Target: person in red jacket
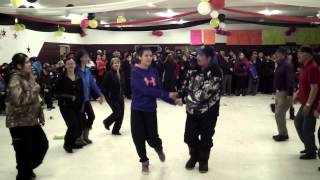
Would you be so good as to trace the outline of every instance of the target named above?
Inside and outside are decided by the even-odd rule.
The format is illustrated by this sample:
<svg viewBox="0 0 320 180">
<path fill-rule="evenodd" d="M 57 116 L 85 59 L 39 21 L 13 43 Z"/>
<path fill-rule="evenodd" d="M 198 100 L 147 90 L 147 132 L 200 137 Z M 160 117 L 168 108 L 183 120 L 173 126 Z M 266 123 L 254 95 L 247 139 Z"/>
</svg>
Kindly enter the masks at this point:
<svg viewBox="0 0 320 180">
<path fill-rule="evenodd" d="M 107 68 L 106 69 L 108 62 L 105 55 L 101 56 L 102 55 L 98 55 L 97 58 L 96 62 L 97 66 L 97 79 L 98 85 L 100 85 L 106 72 Z"/>
<path fill-rule="evenodd" d="M 238 97 L 241 93 L 244 97 L 246 94 L 246 93 L 248 86 L 248 76 L 249 66 L 249 62 L 242 51 L 241 53 L 240 51 L 237 63 L 235 65 L 235 74 L 236 90 L 236 94 Z"/>
</svg>

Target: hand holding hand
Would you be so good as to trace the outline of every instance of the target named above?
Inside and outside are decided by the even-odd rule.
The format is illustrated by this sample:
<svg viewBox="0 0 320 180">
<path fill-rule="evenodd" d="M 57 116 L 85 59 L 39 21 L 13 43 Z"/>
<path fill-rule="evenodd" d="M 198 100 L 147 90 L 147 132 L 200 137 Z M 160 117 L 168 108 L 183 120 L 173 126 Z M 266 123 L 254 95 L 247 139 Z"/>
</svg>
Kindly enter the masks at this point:
<svg viewBox="0 0 320 180">
<path fill-rule="evenodd" d="M 170 92 L 169 95 L 170 98 L 174 100 L 176 100 L 178 97 L 178 93 L 176 92 Z"/>
<path fill-rule="evenodd" d="M 182 99 L 176 99 L 175 102 L 175 104 L 179 106 L 183 106 L 183 103 Z"/>
</svg>

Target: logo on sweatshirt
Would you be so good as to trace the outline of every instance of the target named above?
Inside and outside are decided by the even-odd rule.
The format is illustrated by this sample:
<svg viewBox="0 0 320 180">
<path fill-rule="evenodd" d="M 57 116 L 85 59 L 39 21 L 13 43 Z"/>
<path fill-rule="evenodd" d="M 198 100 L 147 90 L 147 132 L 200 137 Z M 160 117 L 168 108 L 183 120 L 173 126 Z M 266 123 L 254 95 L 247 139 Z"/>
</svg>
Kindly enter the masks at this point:
<svg viewBox="0 0 320 180">
<path fill-rule="evenodd" d="M 149 78 L 145 77 L 144 80 L 145 84 L 150 87 L 155 87 L 156 85 L 156 81 L 154 77 Z"/>
</svg>

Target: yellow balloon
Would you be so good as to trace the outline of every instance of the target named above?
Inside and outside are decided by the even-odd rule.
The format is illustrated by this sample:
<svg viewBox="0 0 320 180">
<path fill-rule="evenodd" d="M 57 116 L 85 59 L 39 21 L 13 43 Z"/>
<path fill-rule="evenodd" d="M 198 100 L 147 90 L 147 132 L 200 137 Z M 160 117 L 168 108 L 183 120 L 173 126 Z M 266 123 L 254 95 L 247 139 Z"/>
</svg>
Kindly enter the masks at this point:
<svg viewBox="0 0 320 180">
<path fill-rule="evenodd" d="M 219 26 L 220 22 L 218 18 L 215 18 L 210 21 L 210 25 L 215 28 Z"/>
<path fill-rule="evenodd" d="M 15 7 L 17 8 L 18 7 L 22 5 L 23 5 L 24 0 L 10 0 L 11 4 Z"/>
<path fill-rule="evenodd" d="M 89 27 L 94 28 L 94 29 L 98 27 L 98 21 L 94 19 L 95 20 L 90 20 L 89 23 Z"/>
<path fill-rule="evenodd" d="M 125 17 L 123 16 L 118 16 L 117 21 L 117 23 L 125 23 L 127 21 Z"/>
</svg>

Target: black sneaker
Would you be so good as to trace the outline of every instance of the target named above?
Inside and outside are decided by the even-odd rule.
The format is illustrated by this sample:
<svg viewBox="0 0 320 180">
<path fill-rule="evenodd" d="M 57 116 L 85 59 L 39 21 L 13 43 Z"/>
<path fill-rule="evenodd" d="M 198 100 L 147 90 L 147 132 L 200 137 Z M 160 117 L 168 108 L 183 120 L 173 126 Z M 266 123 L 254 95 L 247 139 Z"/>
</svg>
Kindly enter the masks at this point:
<svg viewBox="0 0 320 180">
<path fill-rule="evenodd" d="M 208 161 L 199 161 L 199 172 L 202 173 L 207 173 L 208 171 Z"/>
<path fill-rule="evenodd" d="M 164 162 L 165 160 L 165 155 L 163 151 L 164 150 L 156 150 L 157 153 L 161 162 Z"/>
<path fill-rule="evenodd" d="M 105 129 L 110 130 L 110 125 L 109 127 L 106 123 L 106 120 L 103 121 L 103 122 Z"/>
<path fill-rule="evenodd" d="M 31 174 L 31 178 L 34 179 L 37 177 L 35 173 L 32 171 Z"/>
<path fill-rule="evenodd" d="M 64 145 L 64 147 L 63 147 L 66 152 L 71 154 L 72 152 L 73 154 L 73 150 L 71 146 Z"/>
<path fill-rule="evenodd" d="M 308 154 L 301 155 L 300 158 L 302 160 L 312 160 L 317 159 L 317 154 L 315 153 L 306 153 Z"/>
<path fill-rule="evenodd" d="M 308 152 L 305 150 L 301 151 L 300 150 L 300 154 L 306 154 Z"/>
<path fill-rule="evenodd" d="M 275 135 L 277 136 L 273 136 L 273 139 L 277 142 L 281 142 L 286 141 L 290 138 L 288 136 L 280 135 Z"/>
<path fill-rule="evenodd" d="M 119 136 L 123 135 L 119 132 L 112 132 L 112 135 Z"/>
<path fill-rule="evenodd" d="M 72 144 L 72 149 L 82 149 L 83 147 L 83 145 L 75 144 L 73 146 Z"/>
</svg>

